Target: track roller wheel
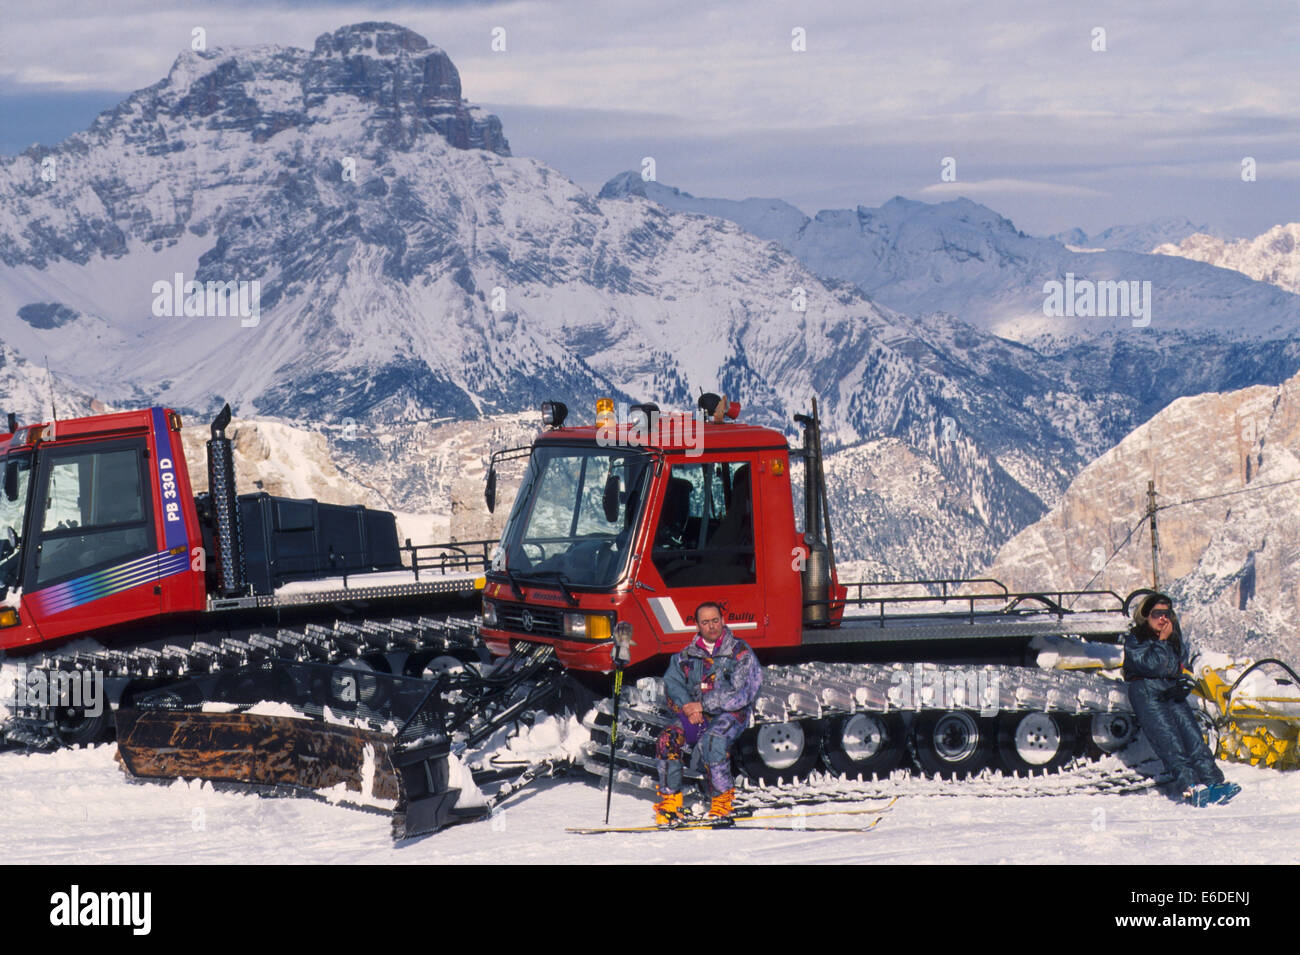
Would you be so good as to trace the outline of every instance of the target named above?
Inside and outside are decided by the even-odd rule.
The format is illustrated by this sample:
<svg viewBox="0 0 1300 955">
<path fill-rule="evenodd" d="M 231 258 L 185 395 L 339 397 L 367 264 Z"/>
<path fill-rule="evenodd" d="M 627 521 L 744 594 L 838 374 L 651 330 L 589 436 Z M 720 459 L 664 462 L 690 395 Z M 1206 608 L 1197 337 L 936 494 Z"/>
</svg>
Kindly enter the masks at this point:
<svg viewBox="0 0 1300 955">
<path fill-rule="evenodd" d="M 921 771 L 927 774 L 937 774 L 945 778 L 958 778 L 977 773 L 988 765 L 994 753 L 997 727 L 993 719 L 981 717 L 973 712 L 957 710 L 923 712 L 913 724 L 912 740 L 916 762 Z"/>
<path fill-rule="evenodd" d="M 484 661 L 480 655 L 470 648 L 453 648 L 442 652 L 426 650 L 411 654 L 405 660 L 402 666 L 404 675 L 429 679 L 435 679 L 443 673 L 464 670 L 479 673 L 484 667 Z"/>
<path fill-rule="evenodd" d="M 1075 720 L 1069 715 L 1039 711 L 1005 713 L 998 722 L 998 755 L 1001 768 L 1013 773 L 1041 774 L 1057 770 L 1074 756 L 1076 741 Z"/>
<path fill-rule="evenodd" d="M 103 702 L 101 712 L 96 716 L 90 715 L 84 708 L 74 707 L 58 707 L 53 712 L 54 732 L 64 746 L 88 746 L 113 739 L 115 726 L 111 708 Z"/>
<path fill-rule="evenodd" d="M 838 774 L 868 777 L 873 774 L 884 776 L 898 766 L 904 754 L 904 736 L 901 718 L 895 713 L 857 713 L 838 718 L 831 722 L 824 741 L 824 759 L 828 768 Z"/>
<path fill-rule="evenodd" d="M 1138 726 L 1135 714 L 1129 712 L 1095 713 L 1089 721 L 1089 733 L 1088 750 L 1091 755 L 1098 756 L 1115 753 L 1137 738 Z"/>
<path fill-rule="evenodd" d="M 789 780 L 806 777 L 816 766 L 820 757 L 824 725 L 815 719 L 799 722 L 761 724 L 747 730 L 738 738 L 736 750 L 740 764 L 746 774 L 752 778 L 771 784 L 777 783 L 778 779 Z"/>
<path fill-rule="evenodd" d="M 422 669 L 419 675 L 426 679 L 436 679 L 443 674 L 463 672 L 466 668 L 476 666 L 452 655 L 443 654 L 431 658 Z"/>
<path fill-rule="evenodd" d="M 312 697 L 317 703 L 341 710 L 352 710 L 360 705 L 379 711 L 388 701 L 391 689 L 386 661 L 381 657 L 351 659 L 334 666 L 327 675 L 315 676 L 312 681 Z"/>
</svg>

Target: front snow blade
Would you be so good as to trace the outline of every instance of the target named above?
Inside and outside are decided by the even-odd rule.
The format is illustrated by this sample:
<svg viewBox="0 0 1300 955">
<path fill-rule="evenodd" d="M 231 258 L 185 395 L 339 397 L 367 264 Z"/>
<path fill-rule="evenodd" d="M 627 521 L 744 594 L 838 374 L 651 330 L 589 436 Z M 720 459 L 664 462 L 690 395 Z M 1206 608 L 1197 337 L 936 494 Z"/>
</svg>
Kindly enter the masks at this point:
<svg viewBox="0 0 1300 955">
<path fill-rule="evenodd" d="M 256 714 L 124 709 L 118 711 L 118 754 L 125 771 L 134 777 L 153 780 L 196 779 L 261 791 L 278 791 L 319 797 L 334 803 L 393 812 L 393 837 L 398 840 L 435 832 L 452 824 L 486 816 L 488 807 L 456 808 L 461 789 L 449 787 L 448 743 L 436 738 L 414 747 L 397 745 L 395 737 L 370 730 L 332 724 L 318 720 Z"/>
<path fill-rule="evenodd" d="M 117 711 L 119 758 L 128 774 L 145 779 L 200 779 L 222 784 L 319 796 L 332 802 L 393 811 L 393 834 L 396 840 L 432 833 L 451 824 L 482 818 L 492 812 L 489 805 L 457 807 L 462 789 L 452 785 L 451 740 L 455 732 L 460 746 L 473 746 L 500 729 L 561 698 L 568 685 L 549 645 L 523 646 L 483 674 L 472 668 L 449 672 L 431 680 L 340 665 L 272 660 L 241 669 L 197 676 L 135 696 L 135 707 Z M 275 715 L 249 712 L 268 701 L 289 710 Z"/>
<path fill-rule="evenodd" d="M 136 777 L 150 779 L 195 779 L 299 790 L 350 804 L 393 809 L 401 798 L 400 777 L 392 763 L 393 738 L 377 732 L 314 720 L 234 712 L 220 713 L 173 710 L 140 711 L 125 709 L 118 711 L 118 749 L 125 771 Z"/>
</svg>

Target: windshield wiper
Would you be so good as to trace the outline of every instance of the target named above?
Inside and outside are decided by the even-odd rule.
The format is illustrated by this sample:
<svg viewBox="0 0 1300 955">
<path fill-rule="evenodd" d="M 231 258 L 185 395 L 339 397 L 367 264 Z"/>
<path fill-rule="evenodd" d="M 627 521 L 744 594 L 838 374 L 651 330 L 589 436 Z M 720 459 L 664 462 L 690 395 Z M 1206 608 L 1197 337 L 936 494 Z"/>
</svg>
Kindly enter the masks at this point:
<svg viewBox="0 0 1300 955">
<path fill-rule="evenodd" d="M 501 570 L 507 578 L 517 598 L 522 601 L 524 598 L 524 593 L 507 567 L 503 564 Z"/>
</svg>

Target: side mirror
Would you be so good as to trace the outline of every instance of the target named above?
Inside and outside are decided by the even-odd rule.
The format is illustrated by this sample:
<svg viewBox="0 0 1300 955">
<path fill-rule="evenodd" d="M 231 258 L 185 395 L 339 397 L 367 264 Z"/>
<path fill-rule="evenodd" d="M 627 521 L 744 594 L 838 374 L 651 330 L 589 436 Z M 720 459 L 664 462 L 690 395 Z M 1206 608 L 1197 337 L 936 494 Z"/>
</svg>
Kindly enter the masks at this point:
<svg viewBox="0 0 1300 955">
<path fill-rule="evenodd" d="M 611 473 L 605 483 L 603 495 L 603 510 L 606 521 L 612 523 L 617 520 L 619 512 L 619 496 L 621 488 L 621 482 L 617 474 Z"/>
<path fill-rule="evenodd" d="M 4 491 L 6 499 L 10 502 L 16 502 L 18 499 L 18 461 L 6 461 L 4 472 Z"/>
<path fill-rule="evenodd" d="M 496 501 L 496 474 L 495 467 L 491 466 L 489 472 L 485 489 L 485 501 L 489 513 L 494 513 Z"/>
</svg>

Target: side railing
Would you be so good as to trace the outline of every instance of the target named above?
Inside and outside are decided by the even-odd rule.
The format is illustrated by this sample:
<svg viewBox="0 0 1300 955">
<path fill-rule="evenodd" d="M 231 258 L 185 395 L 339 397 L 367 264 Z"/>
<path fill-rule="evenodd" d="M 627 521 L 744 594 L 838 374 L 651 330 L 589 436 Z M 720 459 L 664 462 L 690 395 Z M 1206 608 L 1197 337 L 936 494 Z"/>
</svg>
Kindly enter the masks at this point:
<svg viewBox="0 0 1300 955">
<path fill-rule="evenodd" d="M 804 607 L 827 606 L 832 619 L 844 618 L 849 607 L 869 611 L 850 615 L 855 622 L 871 620 L 883 628 L 893 620 L 939 618 L 951 621 L 965 619 L 971 622 L 992 617 L 1050 615 L 1059 618 L 1080 612 L 1128 614 L 1131 597 L 1126 598 L 1112 590 L 1068 590 L 1013 592 L 1002 582 L 992 578 L 938 578 L 883 581 L 846 582 L 847 594 L 843 600 L 805 601 Z M 925 593 L 894 593 L 871 595 L 868 590 L 925 588 Z"/>
<path fill-rule="evenodd" d="M 421 574 L 436 576 L 452 573 L 485 572 L 490 565 L 492 551 L 498 544 L 497 539 L 449 542 L 434 544 L 413 545 L 409 538 L 400 549 L 403 555 L 403 563 L 413 572 L 417 583 L 421 578 Z"/>
</svg>

